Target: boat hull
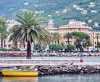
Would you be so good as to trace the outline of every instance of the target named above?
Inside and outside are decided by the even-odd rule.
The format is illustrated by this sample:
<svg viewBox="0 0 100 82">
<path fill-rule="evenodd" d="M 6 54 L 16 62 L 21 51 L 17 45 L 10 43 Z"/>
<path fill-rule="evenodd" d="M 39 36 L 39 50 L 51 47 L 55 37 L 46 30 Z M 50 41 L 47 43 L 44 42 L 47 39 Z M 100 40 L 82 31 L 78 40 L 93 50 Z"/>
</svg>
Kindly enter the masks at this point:
<svg viewBox="0 0 100 82">
<path fill-rule="evenodd" d="M 9 70 L 2 70 L 1 73 L 2 71 L 2 76 L 7 77 L 38 77 L 39 73 L 38 75 L 38 72 L 34 71 L 21 71 Z"/>
</svg>

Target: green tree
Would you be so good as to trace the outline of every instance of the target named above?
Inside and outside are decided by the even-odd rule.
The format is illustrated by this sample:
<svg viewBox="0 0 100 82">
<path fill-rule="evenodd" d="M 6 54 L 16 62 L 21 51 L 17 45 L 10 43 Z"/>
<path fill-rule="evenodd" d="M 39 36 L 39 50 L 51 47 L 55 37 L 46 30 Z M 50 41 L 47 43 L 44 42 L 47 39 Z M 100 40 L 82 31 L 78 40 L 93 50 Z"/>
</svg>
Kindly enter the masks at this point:
<svg viewBox="0 0 100 82">
<path fill-rule="evenodd" d="M 74 50 L 75 49 L 75 45 L 70 44 L 68 45 L 64 45 L 64 47 L 65 51 L 69 51 L 69 52 Z"/>
<path fill-rule="evenodd" d="M 14 41 L 12 41 L 13 43 L 13 44 L 12 48 L 17 49 L 18 48 L 17 41 L 15 38 L 14 40 L 12 36 L 10 39 Z M 18 27 L 18 25 L 14 25 L 10 30 L 9 28 L 9 33 L 13 33 L 12 34 L 16 32 L 16 30 Z"/>
<path fill-rule="evenodd" d="M 58 33 L 51 33 L 52 39 L 52 40 L 55 44 L 59 44 L 60 34 Z"/>
<path fill-rule="evenodd" d="M 34 12 L 30 11 L 26 11 L 18 15 L 17 16 L 16 21 L 20 23 L 17 27 L 12 33 L 11 31 L 10 38 L 10 42 L 11 40 L 14 41 L 23 41 L 27 43 L 27 58 L 30 59 L 31 57 L 31 46 L 32 42 L 40 41 L 40 38 L 47 35 L 46 33 L 48 32 L 45 30 L 44 29 L 41 25 L 41 21 L 40 18 L 41 20 L 40 16 L 36 15 Z M 45 38 L 42 38 L 42 42 L 43 40 Z"/>
<path fill-rule="evenodd" d="M 90 45 L 90 39 L 89 35 L 83 32 L 72 32 L 72 35 L 76 38 L 76 42 L 75 43 L 77 48 L 80 48 L 80 50 L 83 50 L 82 47 L 85 47 Z"/>
<path fill-rule="evenodd" d="M 75 37 L 80 39 L 81 40 L 89 38 L 89 35 L 83 32 L 72 32 L 72 35 L 75 36 Z"/>
<path fill-rule="evenodd" d="M 50 50 L 54 51 L 58 51 L 63 49 L 63 46 L 60 44 L 50 44 L 49 47 Z"/>
<path fill-rule="evenodd" d="M 6 21 L 4 17 L 0 17 L 0 35 L 1 43 L 1 47 L 2 49 L 5 45 L 5 38 L 6 38 L 8 34 L 7 30 Z"/>
<path fill-rule="evenodd" d="M 70 43 L 70 38 L 72 38 L 72 34 L 70 33 L 66 33 L 64 36 L 65 39 L 67 39 L 68 46 Z"/>
</svg>

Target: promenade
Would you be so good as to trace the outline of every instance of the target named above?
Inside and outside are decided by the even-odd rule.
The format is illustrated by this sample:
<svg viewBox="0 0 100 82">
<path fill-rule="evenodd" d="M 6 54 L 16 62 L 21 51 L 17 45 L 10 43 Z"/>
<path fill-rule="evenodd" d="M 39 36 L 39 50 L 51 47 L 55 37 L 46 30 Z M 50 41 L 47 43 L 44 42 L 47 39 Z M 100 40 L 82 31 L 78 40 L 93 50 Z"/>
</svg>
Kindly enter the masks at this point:
<svg viewBox="0 0 100 82">
<path fill-rule="evenodd" d="M 32 59 L 27 59 L 24 57 L 4 57 L 0 58 L 0 66 L 12 66 L 27 65 L 34 65 L 32 66 L 37 65 L 60 65 L 69 64 L 73 63 L 73 64 L 77 65 L 81 64 L 79 65 L 83 64 L 82 65 L 88 64 L 86 65 L 100 65 L 100 56 L 96 57 L 98 56 L 92 56 L 88 57 L 84 56 L 86 57 L 32 57 Z M 80 59 L 83 59 L 83 62 L 81 63 L 80 64 Z"/>
</svg>

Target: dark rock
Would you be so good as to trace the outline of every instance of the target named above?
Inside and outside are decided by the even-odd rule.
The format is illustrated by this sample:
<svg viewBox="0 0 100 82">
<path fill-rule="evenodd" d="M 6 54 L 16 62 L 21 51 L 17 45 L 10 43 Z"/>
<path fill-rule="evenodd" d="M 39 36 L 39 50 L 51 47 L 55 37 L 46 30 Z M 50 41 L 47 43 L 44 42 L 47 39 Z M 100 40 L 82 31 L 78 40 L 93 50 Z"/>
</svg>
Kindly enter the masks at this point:
<svg viewBox="0 0 100 82">
<path fill-rule="evenodd" d="M 39 65 L 41 66 L 36 66 L 36 67 L 38 70 L 41 76 L 42 75 L 50 75 L 63 74 L 87 74 L 96 73 L 100 73 L 100 66 L 95 66 L 83 65 L 79 66 L 81 65 L 59 65 L 55 66 L 45 65 Z"/>
</svg>

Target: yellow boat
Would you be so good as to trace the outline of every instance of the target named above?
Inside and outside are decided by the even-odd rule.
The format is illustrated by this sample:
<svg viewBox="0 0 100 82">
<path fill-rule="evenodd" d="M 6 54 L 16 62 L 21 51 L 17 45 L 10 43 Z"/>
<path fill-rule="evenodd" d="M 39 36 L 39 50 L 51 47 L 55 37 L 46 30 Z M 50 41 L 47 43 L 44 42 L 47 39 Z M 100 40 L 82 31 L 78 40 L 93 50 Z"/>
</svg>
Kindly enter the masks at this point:
<svg viewBox="0 0 100 82">
<path fill-rule="evenodd" d="M 39 73 L 36 71 L 23 71 L 11 70 L 2 70 L 1 72 L 4 77 L 38 77 Z"/>
<path fill-rule="evenodd" d="M 38 77 L 12 77 L 14 78 L 10 77 L 3 77 L 4 80 L 25 80 L 25 81 L 27 80 L 32 81 L 30 80 L 34 81 L 38 80 Z"/>
</svg>

